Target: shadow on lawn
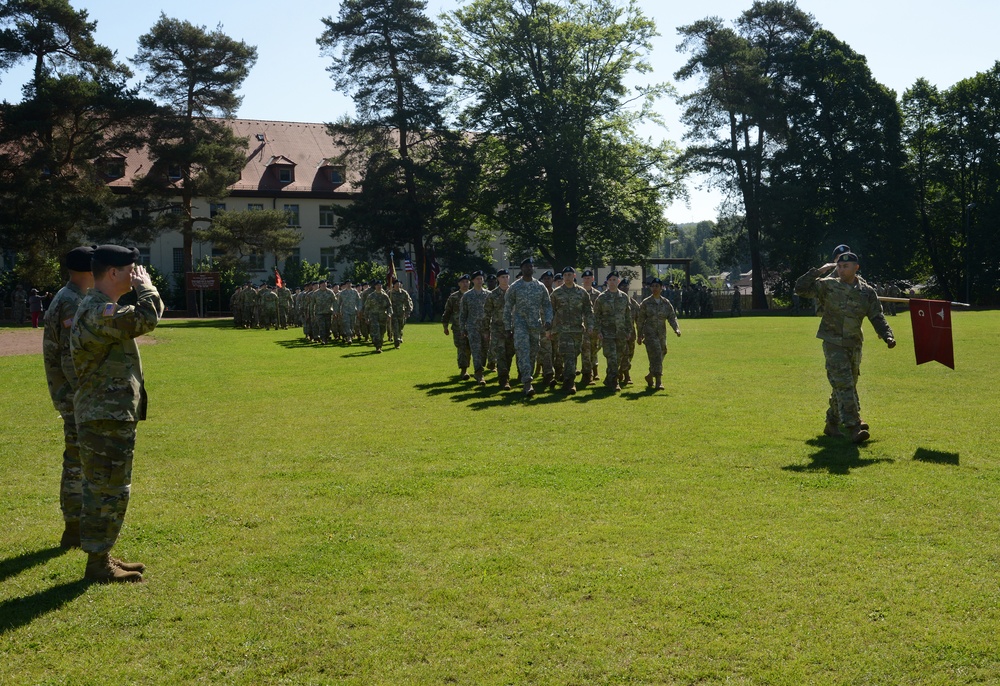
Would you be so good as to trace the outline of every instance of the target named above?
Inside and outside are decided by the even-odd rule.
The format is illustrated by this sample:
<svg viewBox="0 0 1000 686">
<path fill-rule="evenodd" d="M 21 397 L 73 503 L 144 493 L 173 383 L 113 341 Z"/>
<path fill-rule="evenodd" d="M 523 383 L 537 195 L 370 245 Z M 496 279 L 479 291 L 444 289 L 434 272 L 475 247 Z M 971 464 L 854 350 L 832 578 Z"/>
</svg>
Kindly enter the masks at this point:
<svg viewBox="0 0 1000 686">
<path fill-rule="evenodd" d="M 13 598 L 0 603 L 0 636 L 28 624 L 45 614 L 58 609 L 67 603 L 82 595 L 91 584 L 88 580 L 80 579 L 75 581 L 58 585 L 22 598 Z"/>
<path fill-rule="evenodd" d="M 852 469 L 856 469 L 884 462 L 893 463 L 893 459 L 889 458 L 869 459 L 860 457 L 860 450 L 858 446 L 842 438 L 835 438 L 823 436 L 806 442 L 810 446 L 819 447 L 819 451 L 810 456 L 811 462 L 806 465 L 787 465 L 781 469 L 794 472 L 803 472 L 826 471 L 832 474 L 848 475 Z"/>
<path fill-rule="evenodd" d="M 573 395 L 564 392 L 559 388 L 553 391 L 541 390 L 540 382 L 535 386 L 536 394 L 531 398 L 524 397 L 520 384 L 513 381 L 511 391 L 501 391 L 494 378 L 484 387 L 480 387 L 471 380 L 463 380 L 457 375 L 449 380 L 415 385 L 416 390 L 425 392 L 428 396 L 449 395 L 453 402 L 466 403 L 471 410 L 480 410 L 522 404 L 546 404 L 564 402 L 586 403 L 591 401 L 614 397 L 616 394 L 602 387 L 578 388 L 577 394 Z M 633 394 L 622 392 L 621 396 L 630 400 Z"/>
<path fill-rule="evenodd" d="M 950 453 L 922 448 L 918 448 L 912 460 L 938 464 L 959 466 L 959 453 Z"/>
<path fill-rule="evenodd" d="M 49 548 L 22 554 L 6 560 L 0 561 L 0 582 L 3 582 L 25 570 L 38 565 L 43 564 L 49 560 L 67 553 L 67 549 L 56 546 Z"/>
</svg>

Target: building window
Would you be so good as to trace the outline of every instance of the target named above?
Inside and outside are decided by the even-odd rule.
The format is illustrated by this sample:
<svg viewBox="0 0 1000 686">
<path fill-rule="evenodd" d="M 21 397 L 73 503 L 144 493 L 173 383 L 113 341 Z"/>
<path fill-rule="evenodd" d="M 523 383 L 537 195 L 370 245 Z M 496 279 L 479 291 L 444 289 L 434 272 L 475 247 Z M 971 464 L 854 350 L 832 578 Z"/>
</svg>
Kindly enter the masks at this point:
<svg viewBox="0 0 1000 686">
<path fill-rule="evenodd" d="M 179 274 L 184 272 L 184 253 L 183 248 L 173 248 L 173 273 Z"/>
<path fill-rule="evenodd" d="M 322 228 L 331 228 L 335 226 L 335 215 L 333 206 L 319 206 L 319 226 Z"/>
<path fill-rule="evenodd" d="M 138 247 L 139 255 L 139 263 L 145 266 L 151 266 L 151 249 L 148 247 Z"/>
<path fill-rule="evenodd" d="M 332 272 L 336 265 L 336 248 L 330 247 L 320 249 L 320 265 L 322 269 Z"/>
<path fill-rule="evenodd" d="M 168 166 L 168 178 L 171 180 L 178 180 L 182 178 L 182 173 L 180 165 L 176 164 L 172 164 Z"/>
<path fill-rule="evenodd" d="M 264 271 L 264 263 L 265 257 L 263 253 L 249 253 L 246 258 L 248 269 L 252 271 Z"/>
<path fill-rule="evenodd" d="M 284 167 L 278 169 L 278 178 L 280 183 L 291 183 L 293 179 L 293 170 L 290 168 Z"/>
<path fill-rule="evenodd" d="M 115 179 L 123 177 L 125 173 L 125 164 L 124 160 L 108 160 L 105 164 L 105 175 L 111 179 Z"/>
<path fill-rule="evenodd" d="M 217 214 L 226 210 L 226 203 L 210 203 L 210 217 L 214 218 Z"/>
<path fill-rule="evenodd" d="M 287 226 L 292 227 L 300 227 L 299 214 L 299 204 L 284 204 L 284 210 L 288 218 Z"/>
<path fill-rule="evenodd" d="M 344 182 L 343 171 L 340 169 L 335 168 L 330 170 L 330 179 L 332 183 L 336 184 L 340 184 Z"/>
<path fill-rule="evenodd" d="M 257 203 L 248 203 L 247 208 L 248 211 L 259 211 L 263 210 L 263 204 Z"/>
</svg>

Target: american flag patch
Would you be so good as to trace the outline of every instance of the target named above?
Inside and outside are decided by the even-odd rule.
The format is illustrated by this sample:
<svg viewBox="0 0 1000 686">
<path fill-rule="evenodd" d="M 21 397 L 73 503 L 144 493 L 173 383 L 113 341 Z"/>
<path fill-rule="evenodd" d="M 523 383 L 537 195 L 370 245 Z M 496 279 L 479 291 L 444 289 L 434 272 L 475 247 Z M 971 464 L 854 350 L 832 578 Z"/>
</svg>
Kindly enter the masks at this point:
<svg viewBox="0 0 1000 686">
<path fill-rule="evenodd" d="M 102 312 L 103 316 L 108 317 L 113 316 L 115 312 L 116 308 L 115 303 L 107 303 L 104 307 Z"/>
<path fill-rule="evenodd" d="M 65 328 L 69 328 L 71 327 L 73 322 L 73 318 L 68 318 L 64 320 L 63 320 L 62 324 Z"/>
</svg>

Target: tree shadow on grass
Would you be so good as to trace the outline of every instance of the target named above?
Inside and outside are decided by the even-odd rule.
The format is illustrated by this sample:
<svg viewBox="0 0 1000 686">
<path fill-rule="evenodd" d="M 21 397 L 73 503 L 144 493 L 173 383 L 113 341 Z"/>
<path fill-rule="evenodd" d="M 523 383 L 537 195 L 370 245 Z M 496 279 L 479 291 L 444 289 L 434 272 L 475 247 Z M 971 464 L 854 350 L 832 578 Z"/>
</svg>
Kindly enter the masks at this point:
<svg viewBox="0 0 1000 686">
<path fill-rule="evenodd" d="M 92 583 L 84 579 L 58 585 L 22 598 L 13 598 L 0 603 L 0 636 L 30 623 L 40 617 L 59 608 L 83 594 Z"/>
<path fill-rule="evenodd" d="M 844 439 L 824 436 L 805 442 L 809 445 L 819 448 L 818 452 L 810 456 L 811 462 L 805 465 L 798 464 L 782 467 L 783 470 L 795 472 L 807 472 L 826 471 L 831 474 L 848 475 L 852 469 L 856 469 L 884 462 L 891 463 L 895 460 L 888 458 L 870 459 L 861 457 L 859 446 Z"/>
<path fill-rule="evenodd" d="M 959 453 L 950 453 L 922 448 L 918 448 L 912 460 L 938 464 L 957 466 L 959 465 Z"/>
<path fill-rule="evenodd" d="M 49 548 L 22 554 L 6 560 L 0 561 L 0 582 L 3 582 L 25 570 L 38 565 L 43 564 L 49 560 L 67 553 L 67 549 L 56 546 Z"/>
</svg>

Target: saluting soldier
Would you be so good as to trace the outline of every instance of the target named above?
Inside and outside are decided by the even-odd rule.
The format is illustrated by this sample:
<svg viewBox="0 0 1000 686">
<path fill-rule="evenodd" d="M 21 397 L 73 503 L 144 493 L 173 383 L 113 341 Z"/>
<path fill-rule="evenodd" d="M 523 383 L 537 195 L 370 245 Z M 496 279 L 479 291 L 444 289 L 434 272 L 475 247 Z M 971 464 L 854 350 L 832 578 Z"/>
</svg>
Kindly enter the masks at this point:
<svg viewBox="0 0 1000 686">
<path fill-rule="evenodd" d="M 550 297 L 553 311 L 553 323 L 552 330 L 558 341 L 558 353 L 562 361 L 562 372 L 563 390 L 571 394 L 576 393 L 575 381 L 577 357 L 581 354 L 584 338 L 592 333 L 595 323 L 592 304 L 589 295 L 584 288 L 575 283 L 576 273 L 574 267 L 565 267 L 562 272 L 564 285 L 554 290 Z"/>
<path fill-rule="evenodd" d="M 530 258 L 521 262 L 521 276 L 506 292 L 503 317 L 506 330 L 512 332 L 517 359 L 517 366 L 525 397 L 532 397 L 535 393 L 532 383 L 532 376 L 535 366 L 539 348 L 539 341 L 544 329 L 544 335 L 548 336 L 552 320 L 552 307 L 548 291 L 542 283 L 533 278 L 533 264 Z"/>
<path fill-rule="evenodd" d="M 60 506 L 64 521 L 64 530 L 60 543 L 63 548 L 80 547 L 80 521 L 82 506 L 83 479 L 74 407 L 74 395 L 79 384 L 73 364 L 70 346 L 70 335 L 73 319 L 80 304 L 94 283 L 91 267 L 92 247 L 84 246 L 73 249 L 66 255 L 65 264 L 69 274 L 69 281 L 57 292 L 45 314 L 43 337 L 43 360 L 50 396 L 63 421 L 64 435 L 64 446 L 60 487 Z"/>
<path fill-rule="evenodd" d="M 645 344 L 649 365 L 649 372 L 645 377 L 648 387 L 652 387 L 656 390 L 662 390 L 662 363 L 667 350 L 665 322 L 669 322 L 676 336 L 680 337 L 681 333 L 675 311 L 670 301 L 662 296 L 662 281 L 654 276 L 650 283 L 652 294 L 641 303 L 637 317 L 638 345 Z"/>
<path fill-rule="evenodd" d="M 811 270 L 796 280 L 795 290 L 800 296 L 816 298 L 823 314 L 816 337 L 822 339 L 828 379 L 832 388 L 824 431 L 827 436 L 842 436 L 839 426 L 842 421 L 854 443 L 862 443 L 870 438 L 869 425 L 860 418 L 860 405 L 857 393 L 857 381 L 860 371 L 863 336 L 861 325 L 866 316 L 880 336 L 891 350 L 896 344 L 893 333 L 884 316 L 875 290 L 858 276 L 859 260 L 854 252 L 843 252 L 832 262 Z M 836 276 L 828 275 L 831 269 L 836 269 Z"/>
<path fill-rule="evenodd" d="M 70 346 L 78 384 L 74 400 L 83 476 L 81 523 L 81 548 L 89 554 L 84 578 L 101 582 L 140 582 L 145 566 L 140 563 L 127 563 L 109 555 L 120 533 L 129 500 L 132 466 L 137 422 L 146 418 L 147 397 L 136 338 L 153 330 L 163 313 L 163 303 L 146 270 L 139 263 L 139 250 L 104 244 L 94 251 L 92 262 L 94 286 L 82 301 L 72 324 Z M 119 298 L 134 289 L 137 297 L 137 305 L 121 307 L 116 304 Z"/>
</svg>

